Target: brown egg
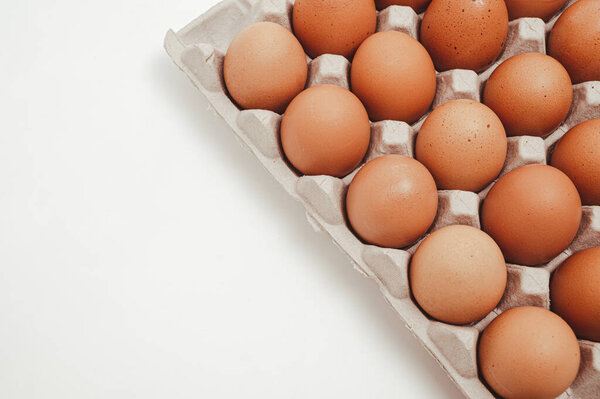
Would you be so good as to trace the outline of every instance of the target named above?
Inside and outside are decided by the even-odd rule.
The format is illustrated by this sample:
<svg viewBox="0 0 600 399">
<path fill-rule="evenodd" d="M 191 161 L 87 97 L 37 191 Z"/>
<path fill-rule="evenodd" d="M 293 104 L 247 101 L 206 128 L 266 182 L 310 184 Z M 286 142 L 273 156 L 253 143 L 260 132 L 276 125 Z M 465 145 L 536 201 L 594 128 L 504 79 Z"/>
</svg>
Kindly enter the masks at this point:
<svg viewBox="0 0 600 399">
<path fill-rule="evenodd" d="M 557 144 L 552 155 L 551 164 L 567 174 L 574 183 L 579 192 L 584 205 L 600 205 L 600 119 L 592 119 L 579 124 L 567 132 Z"/>
<path fill-rule="evenodd" d="M 369 145 L 370 137 L 370 124 L 367 113 L 359 99 L 347 89 L 333 85 L 318 85 L 305 90 L 298 95 L 290 104 L 284 113 L 281 124 L 281 144 L 286 157 L 297 170 L 306 175 L 329 175 L 341 177 L 355 169 L 364 157 Z"/>
<path fill-rule="evenodd" d="M 524 265 L 538 265 L 548 262 L 569 246 L 576 234 L 580 224 L 582 212 L 580 197 L 574 185 L 566 175 L 554 167 L 543 165 L 528 165 L 516 169 L 501 177 L 493 186 L 483 203 L 481 216 L 483 229 L 497 242 L 508 262 Z"/>
<path fill-rule="evenodd" d="M 416 142 L 416 158 L 425 165 L 432 174 L 436 182 L 438 189 L 449 190 L 456 190 L 479 191 L 489 184 L 500 173 L 505 161 L 507 150 L 507 139 L 502 123 L 493 111 L 483 104 L 470 100 L 453 100 L 437 108 L 428 116 L 418 134 Z"/>
<path fill-rule="evenodd" d="M 509 15 L 510 20 L 526 17 L 535 17 L 540 18 L 546 21 L 556 14 L 566 2 L 566 0 L 546 0 L 542 1 L 522 0 L 505 0 Z"/>
<path fill-rule="evenodd" d="M 442 71 L 453 69 L 468 69 L 479 72 L 486 68 L 494 62 L 504 48 L 508 30 L 508 14 L 504 0 L 433 0 L 427 9 L 420 28 L 420 40 L 431 55 L 437 70 Z"/>
<path fill-rule="evenodd" d="M 586 81 L 600 81 L 600 0 L 580 0 L 567 8 L 559 18 L 551 31 L 548 40 L 548 54 L 557 59 L 568 71 L 574 84 Z"/>
<path fill-rule="evenodd" d="M 249 26 L 240 32 L 231 43 L 224 58 L 224 80 L 230 95 L 241 108 L 248 109 L 267 109 L 278 113 L 282 113 L 291 100 L 305 87 L 307 75 L 307 61 L 301 45 L 290 31 L 277 24 L 269 22 L 261 22 Z"/>
<path fill-rule="evenodd" d="M 560 125 L 567 115 L 571 106 L 573 95 L 573 90 L 569 75 L 562 65 L 551 57 L 540 53 L 526 53 L 511 57 L 505 61 L 492 73 L 485 86 L 483 100 L 500 118 L 509 136 L 529 135 L 543 137 L 549 134 Z"/>
<path fill-rule="evenodd" d="M 422 164 L 412 158 L 399 155 L 388 155 L 372 160 L 362 167 L 352 181 L 347 192 L 346 203 L 347 216 L 354 231 L 366 242 L 384 247 L 401 248 L 413 243 L 427 231 L 435 218 L 437 211 L 438 198 L 435 183 L 432 176 Z"/>
<path fill-rule="evenodd" d="M 416 13 L 424 12 L 431 0 L 375 0 L 376 6 L 378 10 L 382 10 L 388 7 L 393 5 L 404 6 L 408 6 L 413 8 Z"/>
<path fill-rule="evenodd" d="M 501 250 L 489 235 L 474 227 L 459 225 L 451 225 L 435 231 L 422 242 L 413 256 L 409 270 L 411 289 L 415 299 L 424 311 L 435 319 L 452 324 L 466 324 L 480 320 L 494 309 L 502 297 L 506 286 L 507 276 L 506 265 Z"/>
<path fill-rule="evenodd" d="M 357 51 L 351 67 L 351 83 L 352 91 L 362 100 L 372 121 L 389 120 L 397 120 L 412 123 L 421 117 L 430 107 L 436 91 L 436 79 L 434 66 L 429 55 L 425 49 L 419 42 L 408 35 L 397 31 L 385 31 L 376 33 L 363 42 Z"/>
<path fill-rule="evenodd" d="M 579 251 L 567 259 L 555 272 L 552 279 L 550 289 L 552 310 L 565 319 L 567 323 L 571 326 L 579 338 L 595 341 L 600 341 L 600 247 L 594 247 Z"/>
<path fill-rule="evenodd" d="M 485 329 L 480 338 L 478 348 L 478 361 L 483 378 L 498 395 L 506 399 L 553 399 L 565 391 L 576 378 L 580 363 L 580 349 L 575 335 L 567 323 L 554 313 L 541 307 L 524 306 L 510 309 L 501 314 Z"/>
<path fill-rule="evenodd" d="M 377 21 L 375 4 L 373 0 L 295 0 L 292 16 L 294 33 L 303 46 L 308 55 L 313 58 L 325 53 L 342 55 L 350 59 L 360 44 L 375 31 Z"/>
</svg>

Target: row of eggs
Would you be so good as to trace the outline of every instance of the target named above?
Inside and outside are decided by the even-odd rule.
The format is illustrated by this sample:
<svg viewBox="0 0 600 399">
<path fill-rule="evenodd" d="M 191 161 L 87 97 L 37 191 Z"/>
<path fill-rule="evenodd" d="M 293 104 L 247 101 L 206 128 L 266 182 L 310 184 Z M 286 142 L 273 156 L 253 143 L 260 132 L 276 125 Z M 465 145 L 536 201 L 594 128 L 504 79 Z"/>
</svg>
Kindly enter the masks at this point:
<svg viewBox="0 0 600 399">
<path fill-rule="evenodd" d="M 241 108 L 266 109 L 282 113 L 291 100 L 305 87 L 307 73 L 306 53 L 313 58 L 323 54 L 339 54 L 352 61 L 351 81 L 352 91 L 361 99 L 373 121 L 388 119 L 411 123 L 427 112 L 435 93 L 435 70 L 468 69 L 479 72 L 488 67 L 496 60 L 505 45 L 508 29 L 508 6 L 519 4 L 523 12 L 511 14 L 547 17 L 549 5 L 554 12 L 566 1 L 452 0 L 432 0 L 421 22 L 420 42 L 389 32 L 373 33 L 376 27 L 376 12 L 373 0 L 296 0 L 292 11 L 293 33 L 274 24 L 255 24 L 239 33 L 232 42 L 225 57 L 224 76 L 228 92 Z M 548 54 L 565 67 L 573 84 L 600 79 L 600 29 L 597 16 L 600 6 L 597 0 L 579 0 L 568 8 L 556 22 L 548 38 Z M 547 79 L 549 84 L 557 82 L 559 86 L 557 93 L 560 105 L 567 100 L 562 89 L 566 81 L 564 71 L 550 65 Z M 512 75 L 516 87 L 528 80 L 527 68 L 537 67 L 530 62 L 521 68 L 527 72 L 523 76 Z M 546 130 L 541 125 L 539 130 L 527 131 L 527 135 L 544 135 Z M 525 134 L 511 126 L 507 126 L 508 134 Z M 552 92 L 544 93 L 552 104 Z M 530 3 L 530 13 L 523 11 Z M 514 94 L 525 92 L 512 89 Z M 506 116 L 499 112 L 502 120 Z"/>
</svg>

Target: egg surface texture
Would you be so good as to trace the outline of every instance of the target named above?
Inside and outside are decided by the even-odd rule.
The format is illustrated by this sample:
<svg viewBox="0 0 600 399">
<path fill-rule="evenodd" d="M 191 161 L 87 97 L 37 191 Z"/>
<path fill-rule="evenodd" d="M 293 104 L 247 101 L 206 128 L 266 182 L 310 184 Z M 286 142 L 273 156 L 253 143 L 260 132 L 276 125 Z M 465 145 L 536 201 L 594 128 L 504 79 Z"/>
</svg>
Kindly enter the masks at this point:
<svg viewBox="0 0 600 399">
<path fill-rule="evenodd" d="M 535 17 L 540 18 L 546 21 L 556 14 L 566 2 L 566 0 L 505 0 L 506 6 L 507 6 L 510 20 L 526 17 Z"/>
<path fill-rule="evenodd" d="M 303 46 L 307 54 L 312 58 L 325 54 L 338 54 L 350 59 L 360 44 L 375 31 L 377 21 L 375 4 L 373 0 L 296 0 L 293 7 L 292 18 L 294 33 Z"/>
<path fill-rule="evenodd" d="M 442 105 L 433 110 L 426 119 L 417 136 L 415 151 L 417 159 L 425 165 L 434 176 L 438 189 L 447 190 L 455 190 L 478 191 L 482 189 L 498 176 L 504 164 L 507 151 L 507 140 L 504 128 L 500 120 L 492 110 L 483 104 L 470 100 L 453 100 Z"/>
<path fill-rule="evenodd" d="M 556 168 L 545 165 L 528 165 L 513 170 L 500 178 L 491 189 L 483 203 L 481 213 L 482 227 L 498 244 L 508 262 L 523 265 L 538 265 L 548 262 L 569 246 L 578 231 L 582 214 L 581 200 L 575 186 L 567 176 Z"/>
<path fill-rule="evenodd" d="M 586 81 L 600 81 L 600 0 L 580 0 L 567 8 L 557 21 L 550 33 L 548 40 L 548 54 L 558 60 L 568 71 L 574 84 Z"/>
<path fill-rule="evenodd" d="M 291 32 L 277 24 L 269 22 L 261 22 L 249 26 L 236 35 L 229 47 L 225 56 L 223 73 L 226 86 L 230 95 L 241 108 L 248 109 L 264 109 L 282 113 L 291 100 L 303 89 L 306 83 L 308 66 L 305 55 L 301 45 Z"/>
<path fill-rule="evenodd" d="M 356 168 L 365 155 L 369 145 L 370 137 L 370 124 L 367 113 L 359 99 L 347 89 L 333 85 L 318 85 L 305 90 L 298 95 L 290 104 L 283 115 L 280 132 L 282 148 L 289 162 L 300 172 L 307 175 L 329 175 L 339 177 L 344 176 Z"/>
<path fill-rule="evenodd" d="M 447 323 L 458 324 L 466 324 L 480 320 L 493 310 L 499 302 L 505 290 L 507 278 L 507 269 L 501 250 L 489 235 L 474 227 L 459 225 L 451 225 L 435 231 L 421 243 L 412 258 L 409 271 L 411 290 L 416 301 L 427 314 L 436 319 Z"/>
<path fill-rule="evenodd" d="M 567 115 L 570 109 L 573 97 L 573 90 L 569 75 L 563 66 L 553 58 L 539 53 L 526 53 L 511 57 L 505 61 L 492 73 L 485 86 L 483 100 L 500 118 L 509 136 L 517 136 L 524 135 L 544 137 L 557 128 Z"/>
<path fill-rule="evenodd" d="M 404 6 L 408 6 L 414 9 L 416 13 L 424 12 L 431 0 L 375 0 L 376 5 L 378 10 L 382 10 L 388 7 L 393 5 Z"/>
<path fill-rule="evenodd" d="M 577 125 L 564 135 L 555 147 L 551 160 L 551 164 L 559 169 L 569 176 L 579 191 L 582 201 L 584 205 L 600 205 L 600 119 L 591 119 Z"/>
<path fill-rule="evenodd" d="M 580 363 L 580 354 L 579 345 L 575 335 L 566 322 L 557 315 L 541 307 L 524 306 L 513 308 L 504 312 L 491 322 L 481 335 L 478 348 L 478 358 L 480 369 L 484 379 L 499 396 L 506 399 L 554 399 L 566 390 L 576 378 Z"/>
<path fill-rule="evenodd" d="M 356 175 L 349 186 L 346 199 L 346 208 L 349 221 L 356 234 L 366 242 L 383 247 L 399 248 L 407 246 L 417 240 L 429 229 L 437 213 L 438 198 L 435 183 L 429 171 L 420 163 L 412 158 L 400 155 L 387 155 L 372 160 L 363 166 Z"/>
<path fill-rule="evenodd" d="M 565 319 L 573 329 L 579 338 L 600 342 L 600 247 L 592 247 L 578 252 L 567 259 L 553 274 L 550 289 L 552 310 Z"/>
<path fill-rule="evenodd" d="M 491 65 L 496 59 L 504 48 L 508 30 L 508 14 L 506 6 L 503 0 L 433 0 L 427 9 L 421 24 L 420 33 L 420 40 L 431 55 L 437 70 L 442 71 L 453 69 L 468 69 L 479 72 Z"/>
<path fill-rule="evenodd" d="M 429 108 L 432 104 L 436 89 L 436 76 L 432 60 L 426 50 L 419 42 L 408 35 L 397 31 L 386 31 L 376 33 L 364 41 L 356 52 L 351 68 L 351 89 L 361 100 L 365 106 L 372 121 L 395 120 L 411 123 L 419 119 Z"/>
</svg>

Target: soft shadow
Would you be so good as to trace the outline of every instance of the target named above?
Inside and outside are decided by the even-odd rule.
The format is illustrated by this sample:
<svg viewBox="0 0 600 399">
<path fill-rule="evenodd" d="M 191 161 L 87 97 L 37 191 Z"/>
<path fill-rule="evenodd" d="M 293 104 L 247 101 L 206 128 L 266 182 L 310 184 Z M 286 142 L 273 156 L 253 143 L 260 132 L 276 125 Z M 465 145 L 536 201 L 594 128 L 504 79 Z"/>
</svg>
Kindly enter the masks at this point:
<svg viewBox="0 0 600 399">
<path fill-rule="evenodd" d="M 462 395 L 431 356 L 415 339 L 391 307 L 385 301 L 374 283 L 359 275 L 353 268 L 349 261 L 324 234 L 315 234 L 306 220 L 303 207 L 289 196 L 277 182 L 269 176 L 252 154 L 237 143 L 231 130 L 225 122 L 209 108 L 207 100 L 171 61 L 166 54 L 157 55 L 152 64 L 152 78 L 167 102 L 177 105 L 178 113 L 172 117 L 189 119 L 190 123 L 198 126 L 197 144 L 223 155 L 223 164 L 218 167 L 235 170 L 236 183 L 244 187 L 249 197 L 253 197 L 273 208 L 275 216 L 281 219 L 281 234 L 309 248 L 322 262 L 317 265 L 306 265 L 306 267 L 318 267 L 322 273 L 326 273 L 334 291 L 341 292 L 357 301 L 369 309 L 365 323 L 378 326 L 379 335 L 376 339 L 385 343 L 389 350 L 397 354 L 399 358 L 414 358 L 415 365 L 430 376 L 432 383 L 442 386 L 447 398 L 464 398 Z"/>
</svg>

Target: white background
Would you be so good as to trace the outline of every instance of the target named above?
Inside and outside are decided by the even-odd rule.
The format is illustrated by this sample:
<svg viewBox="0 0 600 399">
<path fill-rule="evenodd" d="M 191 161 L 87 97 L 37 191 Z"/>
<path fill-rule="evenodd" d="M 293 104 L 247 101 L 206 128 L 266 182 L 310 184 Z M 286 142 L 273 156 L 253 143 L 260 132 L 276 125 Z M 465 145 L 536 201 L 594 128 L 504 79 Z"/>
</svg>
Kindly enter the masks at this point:
<svg viewBox="0 0 600 399">
<path fill-rule="evenodd" d="M 218 0 L 139 1 L 41 0 L 2 1 L 0 23 L 0 398 L 355 398 L 461 398 L 459 392 L 384 301 L 374 284 L 360 275 L 325 236 L 311 231 L 300 205 L 286 195 L 249 153 L 240 147 L 225 123 L 208 111 L 206 101 L 169 60 L 161 45 L 168 27 L 179 29 Z"/>
</svg>

